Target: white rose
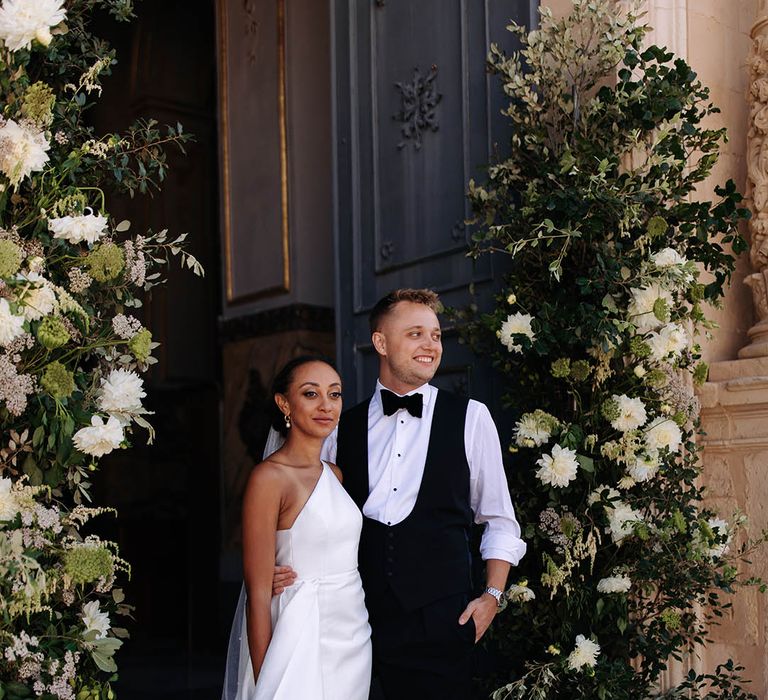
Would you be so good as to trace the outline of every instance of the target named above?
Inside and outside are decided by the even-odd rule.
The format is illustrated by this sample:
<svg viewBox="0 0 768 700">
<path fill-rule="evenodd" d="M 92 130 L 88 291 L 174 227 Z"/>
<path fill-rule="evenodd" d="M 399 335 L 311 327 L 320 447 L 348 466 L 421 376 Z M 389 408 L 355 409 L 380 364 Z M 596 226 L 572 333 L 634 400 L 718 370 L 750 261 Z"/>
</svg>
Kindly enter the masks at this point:
<svg viewBox="0 0 768 700">
<path fill-rule="evenodd" d="M 624 432 L 637 429 L 645 423 L 647 419 L 646 409 L 641 399 L 635 398 L 631 398 L 623 394 L 621 395 L 613 395 L 613 400 L 617 403 L 619 411 L 619 416 L 611 422 L 612 427 L 617 430 Z"/>
<path fill-rule="evenodd" d="M 0 297 L 0 346 L 6 347 L 18 337 L 25 333 L 23 326 L 25 320 L 23 316 L 18 316 L 12 313 L 9 303 L 5 298 Z"/>
<path fill-rule="evenodd" d="M 533 317 L 528 314 L 518 313 L 509 315 L 499 331 L 499 338 L 503 345 L 511 352 L 522 353 L 522 346 L 514 343 L 513 336 L 517 334 L 525 335 L 533 341 L 536 338 L 531 325 Z"/>
<path fill-rule="evenodd" d="M 553 446 L 551 455 L 544 454 L 536 463 L 541 467 L 535 474 L 543 484 L 558 487 L 563 487 L 568 485 L 571 481 L 575 479 L 579 465 L 576 459 L 576 452 L 571 449 L 562 447 L 558 444 Z"/>
<path fill-rule="evenodd" d="M 66 11 L 63 7 L 63 0 L 4 0 L 0 12 L 0 38 L 9 50 L 14 51 L 30 47 L 33 38 L 46 47 L 52 39 L 50 29 L 63 21 L 66 16 Z"/>
<path fill-rule="evenodd" d="M 668 247 L 654 254 L 650 259 L 657 268 L 664 268 L 676 265 L 682 265 L 686 264 L 687 260 L 672 248 Z"/>
<path fill-rule="evenodd" d="M 12 490 L 13 482 L 8 478 L 0 478 L 0 522 L 4 522 L 13 520 L 19 511 L 19 506 L 16 497 Z"/>
<path fill-rule="evenodd" d="M 638 332 L 642 333 L 662 326 L 662 322 L 658 320 L 654 314 L 654 306 L 658 299 L 663 299 L 670 308 L 674 302 L 671 292 L 656 284 L 651 284 L 645 287 L 630 289 L 632 298 L 628 307 L 629 320 L 637 327 Z"/>
<path fill-rule="evenodd" d="M 21 126 L 11 119 L 0 127 L 0 171 L 8 177 L 12 186 L 16 185 L 33 172 L 42 170 L 49 159 L 47 152 L 50 146 L 43 132 L 27 125 Z"/>
<path fill-rule="evenodd" d="M 95 639 L 101 639 L 106 637 L 111 625 L 109 615 L 105 612 L 101 612 L 98 601 L 90 601 L 82 606 L 81 619 L 85 627 L 84 632 L 84 636 L 92 632 L 96 632 Z"/>
<path fill-rule="evenodd" d="M 85 242 L 91 245 L 97 242 L 104 234 L 108 221 L 106 217 L 91 213 L 80 215 L 49 219 L 48 224 L 50 231 L 54 233 L 54 239 L 64 239 L 74 245 Z"/>
<path fill-rule="evenodd" d="M 107 377 L 101 379 L 101 386 L 98 398 L 98 406 L 101 411 L 108 413 L 127 423 L 129 416 L 145 412 L 140 401 L 146 396 L 143 386 L 143 380 L 133 371 L 122 369 L 111 370 Z"/>
<path fill-rule="evenodd" d="M 645 433 L 645 440 L 647 451 L 653 453 L 665 447 L 671 452 L 677 452 L 682 442 L 682 433 L 680 428 L 673 420 L 669 419 L 661 418 L 654 423 Z"/>
<path fill-rule="evenodd" d="M 574 651 L 568 656 L 567 661 L 568 668 L 572 670 L 577 670 L 585 666 L 592 667 L 596 665 L 598 656 L 601 650 L 600 645 L 582 635 L 576 636 L 576 645 Z"/>
<path fill-rule="evenodd" d="M 123 440 L 123 429 L 118 419 L 111 415 L 105 425 L 101 417 L 94 415 L 91 420 L 91 426 L 82 428 L 74 434 L 73 439 L 76 448 L 86 454 L 96 457 L 100 457 L 118 448 Z"/>
<path fill-rule="evenodd" d="M 601 593 L 625 593 L 631 588 L 631 580 L 625 575 L 621 575 L 619 576 L 613 576 L 601 579 L 597 585 L 597 591 Z"/>
</svg>

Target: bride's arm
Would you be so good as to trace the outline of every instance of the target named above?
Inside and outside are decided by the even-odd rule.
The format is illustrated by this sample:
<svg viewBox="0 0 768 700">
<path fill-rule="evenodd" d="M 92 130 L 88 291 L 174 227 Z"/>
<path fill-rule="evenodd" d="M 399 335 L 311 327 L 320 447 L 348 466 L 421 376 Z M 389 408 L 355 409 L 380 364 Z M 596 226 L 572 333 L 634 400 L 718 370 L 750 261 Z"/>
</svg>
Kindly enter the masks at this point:
<svg viewBox="0 0 768 700">
<path fill-rule="evenodd" d="M 271 637 L 271 626 L 270 609 L 276 547 L 276 534 L 282 495 L 280 474 L 269 465 L 263 463 L 254 469 L 249 479 L 243 500 L 242 522 L 243 526 L 243 562 L 247 601 L 246 607 L 248 640 L 254 678 L 258 677 Z"/>
</svg>

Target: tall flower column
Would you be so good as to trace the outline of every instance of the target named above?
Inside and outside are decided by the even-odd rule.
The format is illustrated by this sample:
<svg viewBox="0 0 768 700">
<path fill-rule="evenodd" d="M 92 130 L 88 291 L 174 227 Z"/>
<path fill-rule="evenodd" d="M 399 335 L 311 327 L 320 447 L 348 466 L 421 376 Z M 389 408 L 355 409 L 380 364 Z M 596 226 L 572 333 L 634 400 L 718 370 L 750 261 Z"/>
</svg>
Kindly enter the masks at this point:
<svg viewBox="0 0 768 700">
<path fill-rule="evenodd" d="M 749 60 L 750 78 L 748 95 L 749 105 L 749 127 L 747 139 L 747 198 L 753 216 L 749 224 L 751 237 L 750 259 L 754 272 L 744 280 L 752 288 L 754 308 L 759 321 L 747 332 L 752 342 L 738 353 L 741 358 L 768 357 L 768 0 L 761 0 L 755 23 L 750 34 L 753 40 Z"/>
</svg>

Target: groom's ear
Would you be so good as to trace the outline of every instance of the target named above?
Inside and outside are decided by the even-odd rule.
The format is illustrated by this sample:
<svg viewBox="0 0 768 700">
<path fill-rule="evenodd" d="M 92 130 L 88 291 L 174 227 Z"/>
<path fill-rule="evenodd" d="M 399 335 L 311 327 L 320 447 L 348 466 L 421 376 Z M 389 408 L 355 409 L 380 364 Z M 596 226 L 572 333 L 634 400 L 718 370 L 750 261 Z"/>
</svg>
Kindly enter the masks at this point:
<svg viewBox="0 0 768 700">
<path fill-rule="evenodd" d="M 378 354 L 384 356 L 386 355 L 386 339 L 384 335 L 379 331 L 375 331 L 372 335 L 372 342 L 375 349 Z"/>
</svg>

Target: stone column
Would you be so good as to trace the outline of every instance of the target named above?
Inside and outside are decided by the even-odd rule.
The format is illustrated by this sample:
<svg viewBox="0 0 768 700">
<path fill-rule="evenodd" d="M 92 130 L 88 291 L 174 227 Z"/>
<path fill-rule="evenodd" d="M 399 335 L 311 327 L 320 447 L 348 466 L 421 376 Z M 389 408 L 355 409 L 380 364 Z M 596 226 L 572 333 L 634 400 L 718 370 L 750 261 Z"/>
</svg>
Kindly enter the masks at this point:
<svg viewBox="0 0 768 700">
<path fill-rule="evenodd" d="M 752 46 L 748 62 L 750 73 L 748 97 L 749 107 L 749 119 L 747 141 L 747 184 L 746 189 L 747 203 L 753 215 L 749 223 L 750 239 L 750 259 L 754 272 L 744 280 L 752 288 L 754 308 L 758 322 L 747 332 L 752 342 L 740 350 L 739 358 L 768 357 L 768 0 L 761 0 L 751 32 Z"/>
</svg>

